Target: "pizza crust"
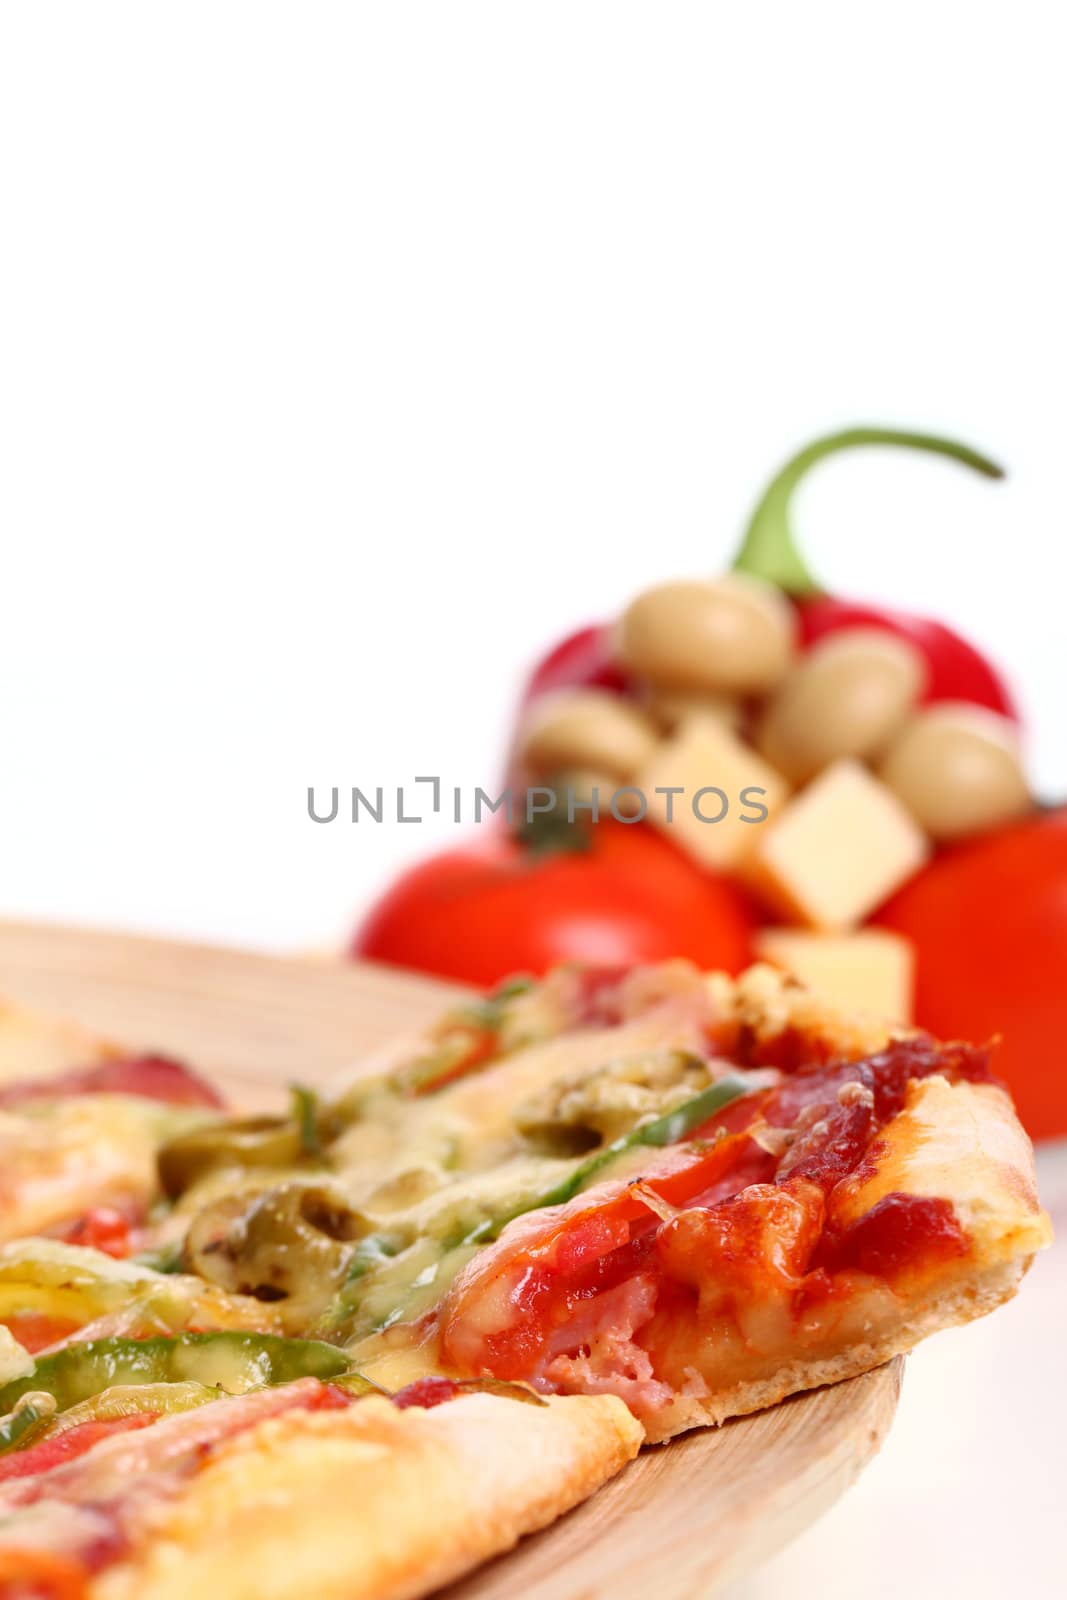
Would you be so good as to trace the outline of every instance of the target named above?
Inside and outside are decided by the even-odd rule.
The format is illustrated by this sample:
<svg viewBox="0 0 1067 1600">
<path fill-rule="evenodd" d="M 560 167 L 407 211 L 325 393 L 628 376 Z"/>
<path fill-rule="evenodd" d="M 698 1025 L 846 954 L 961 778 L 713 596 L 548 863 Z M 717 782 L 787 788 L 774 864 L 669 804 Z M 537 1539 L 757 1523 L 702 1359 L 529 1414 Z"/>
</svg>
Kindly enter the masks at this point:
<svg viewBox="0 0 1067 1600">
<path fill-rule="evenodd" d="M 645 1420 L 647 1442 L 661 1442 L 696 1427 L 719 1424 L 731 1418 L 766 1409 L 795 1394 L 862 1375 L 897 1356 L 904 1355 L 931 1334 L 975 1320 L 1014 1296 L 1032 1257 L 996 1264 L 961 1284 L 957 1282 L 915 1306 L 879 1336 L 852 1345 L 836 1355 L 822 1359 L 793 1361 L 780 1367 L 771 1378 L 720 1389 L 707 1396 L 678 1398 L 671 1406 Z"/>
<path fill-rule="evenodd" d="M 638 1452 L 644 1432 L 622 1403 L 612 1397 L 550 1398 L 543 1407 L 478 1393 L 426 1410 L 399 1410 L 384 1399 L 368 1398 L 341 1412 L 296 1413 L 265 1421 L 222 1448 L 174 1499 L 150 1511 L 131 1557 L 99 1576 L 91 1586 L 92 1600 L 188 1600 L 192 1594 L 237 1600 L 411 1600 L 455 1579 L 585 1499 Z"/>
<path fill-rule="evenodd" d="M 848 1227 L 892 1192 L 948 1200 L 971 1241 L 978 1266 L 1015 1256 L 1031 1254 L 1051 1242 L 1051 1228 L 1038 1199 L 1032 1147 L 1006 1091 L 992 1083 L 952 1082 L 938 1074 L 909 1083 L 904 1109 L 881 1129 L 868 1156 L 856 1172 L 842 1181 L 833 1192 L 831 1214 L 833 1223 Z"/>
</svg>

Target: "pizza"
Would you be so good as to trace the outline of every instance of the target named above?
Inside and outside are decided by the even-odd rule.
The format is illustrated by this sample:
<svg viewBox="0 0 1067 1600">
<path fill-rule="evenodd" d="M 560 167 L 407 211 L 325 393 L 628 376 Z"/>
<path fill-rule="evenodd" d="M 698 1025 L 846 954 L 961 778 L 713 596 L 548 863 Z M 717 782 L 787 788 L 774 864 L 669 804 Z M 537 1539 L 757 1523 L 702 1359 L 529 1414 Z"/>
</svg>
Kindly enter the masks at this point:
<svg viewBox="0 0 1067 1600">
<path fill-rule="evenodd" d="M 77 1025 L 33 1013 L 0 1001 L 0 1241 L 68 1228 L 73 1238 L 125 1252 L 157 1189 L 156 1151 L 169 1137 L 203 1119 L 205 1110 L 219 1111 L 223 1101 L 211 1085 L 184 1065 L 159 1055 L 133 1055 Z M 99 1207 L 105 1214 L 93 1224 L 92 1213 Z"/>
<path fill-rule="evenodd" d="M 673 963 L 629 970 L 566 967 L 539 981 L 517 978 L 320 1094 L 296 1085 L 288 1108 L 270 1116 L 227 1115 L 195 1072 L 159 1056 L 131 1056 L 59 1025 L 0 1011 L 0 1131 L 4 1216 L 0 1261 L 0 1598 L 170 1600 L 203 1584 L 224 1597 L 416 1596 L 452 1579 L 588 1496 L 648 1442 L 775 1404 L 787 1395 L 866 1371 L 938 1330 L 983 1314 L 1011 1296 L 1051 1229 L 1036 1196 L 1031 1148 L 988 1050 L 834 1012 L 793 981 L 759 966 L 736 980 Z"/>
<path fill-rule="evenodd" d="M 241 1136 L 246 1124 L 222 1117 L 220 1097 L 196 1073 L 165 1057 L 128 1054 L 76 1027 L 7 1007 L 0 1009 L 0 1219 L 0 1595 L 5 1600 L 183 1600 L 201 1582 L 227 1600 L 295 1596 L 343 1600 L 416 1596 L 445 1584 L 582 1501 L 637 1453 L 644 1432 L 622 1402 L 612 1397 L 543 1397 L 506 1382 L 433 1378 L 392 1393 L 362 1377 L 340 1344 L 288 1334 L 270 1299 L 229 1292 L 182 1266 L 175 1215 L 159 1177 L 168 1157 L 197 1138 Z M 277 1175 L 303 1184 L 307 1174 L 282 1137 Z"/>
</svg>

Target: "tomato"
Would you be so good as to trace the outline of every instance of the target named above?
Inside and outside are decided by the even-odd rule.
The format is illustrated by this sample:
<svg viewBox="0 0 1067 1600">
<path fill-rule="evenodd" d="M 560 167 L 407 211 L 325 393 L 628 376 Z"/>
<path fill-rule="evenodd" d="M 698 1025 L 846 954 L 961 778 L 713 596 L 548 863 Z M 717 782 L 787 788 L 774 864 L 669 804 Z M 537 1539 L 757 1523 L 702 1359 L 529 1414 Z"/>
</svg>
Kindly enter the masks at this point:
<svg viewBox="0 0 1067 1600">
<path fill-rule="evenodd" d="M 130 1255 L 134 1244 L 132 1223 L 128 1217 L 113 1207 L 102 1206 L 91 1209 L 57 1231 L 56 1236 L 68 1243 L 95 1249 L 118 1259 Z"/>
<path fill-rule="evenodd" d="M 567 688 L 605 688 L 621 694 L 626 692 L 628 687 L 626 676 L 613 657 L 611 643 L 612 628 L 607 624 L 592 624 L 559 640 L 532 669 L 522 696 L 523 708 L 544 693 Z"/>
<path fill-rule="evenodd" d="M 685 956 L 704 968 L 739 972 L 751 958 L 752 911 L 740 887 L 699 868 L 649 826 L 603 821 L 591 829 L 586 848 L 535 855 L 505 833 L 494 833 L 418 864 L 403 875 L 373 907 L 352 941 L 351 954 L 485 986 L 519 970 L 539 975 L 560 963 L 575 960 L 603 965 L 629 965 Z"/>
<path fill-rule="evenodd" d="M 414 1381 L 392 1395 L 392 1403 L 399 1409 L 419 1408 L 424 1409 L 432 1409 L 460 1395 L 462 1391 L 456 1381 L 440 1376 L 429 1376 Z"/>
<path fill-rule="evenodd" d="M 43 1312 L 22 1310 L 15 1312 L 3 1319 L 3 1324 L 29 1353 L 35 1354 L 67 1338 L 84 1324 L 74 1319 L 56 1316 Z"/>
<path fill-rule="evenodd" d="M 1062 1063 L 1067 1017 L 1067 813 L 1061 809 L 985 835 L 939 855 L 886 905 L 874 920 L 907 936 L 917 949 L 917 1021 L 942 1038 L 989 1039 L 1001 1034 L 1003 1040 L 994 1056 L 994 1069 L 1010 1086 L 1024 1124 L 1036 1138 L 1067 1134 L 1067 1076 Z"/>
</svg>

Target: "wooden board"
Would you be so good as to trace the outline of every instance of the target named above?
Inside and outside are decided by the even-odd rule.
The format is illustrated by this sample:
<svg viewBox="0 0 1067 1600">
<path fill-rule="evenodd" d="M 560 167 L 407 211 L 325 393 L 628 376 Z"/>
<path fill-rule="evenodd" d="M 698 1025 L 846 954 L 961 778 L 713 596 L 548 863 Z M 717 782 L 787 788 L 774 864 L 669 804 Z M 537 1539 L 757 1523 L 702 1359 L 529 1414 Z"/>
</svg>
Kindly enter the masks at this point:
<svg viewBox="0 0 1067 1600">
<path fill-rule="evenodd" d="M 381 966 L 348 963 L 326 957 L 288 958 L 142 936 L 0 921 L 0 995 L 70 1018 L 133 1048 L 161 1050 L 191 1061 L 246 1104 L 273 1101 L 292 1080 L 322 1083 L 403 1033 L 421 1029 L 465 992 L 457 986 Z"/>
<path fill-rule="evenodd" d="M 718 1590 L 771 1555 L 835 1501 L 878 1450 L 895 1412 L 903 1365 L 900 1359 L 863 1377 L 792 1399 L 771 1410 L 650 1449 L 586 1505 L 447 1592 L 449 1600 L 695 1600 Z M 231 1094 L 248 1104 L 271 1103 L 292 1079 L 322 1083 L 401 1033 L 417 1030 L 463 992 L 452 986 L 373 966 L 267 956 L 133 936 L 0 922 L 0 994 L 79 1020 L 132 1047 L 170 1051 L 221 1077 Z"/>
</svg>

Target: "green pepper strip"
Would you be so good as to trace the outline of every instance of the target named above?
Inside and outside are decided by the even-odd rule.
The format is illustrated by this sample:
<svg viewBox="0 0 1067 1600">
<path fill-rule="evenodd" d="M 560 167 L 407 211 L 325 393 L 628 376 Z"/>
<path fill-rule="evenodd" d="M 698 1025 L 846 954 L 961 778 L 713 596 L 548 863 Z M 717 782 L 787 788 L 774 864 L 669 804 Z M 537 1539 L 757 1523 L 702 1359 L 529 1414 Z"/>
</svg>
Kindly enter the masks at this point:
<svg viewBox="0 0 1067 1600">
<path fill-rule="evenodd" d="M 812 466 L 830 454 L 855 447 L 885 445 L 915 449 L 945 456 L 996 480 L 1004 476 L 1003 469 L 987 457 L 958 442 L 922 433 L 874 427 L 857 427 L 820 438 L 795 455 L 773 479 L 754 510 L 733 568 L 773 583 L 790 595 L 810 595 L 824 592 L 799 554 L 790 522 L 791 500 L 798 484 Z"/>
<path fill-rule="evenodd" d="M 348 1264 L 344 1282 L 347 1285 L 357 1281 L 384 1261 L 393 1258 L 398 1252 L 399 1246 L 396 1241 L 385 1234 L 369 1234 L 358 1242 Z"/>
<path fill-rule="evenodd" d="M 302 1153 L 311 1157 L 320 1158 L 323 1152 L 318 1123 L 319 1109 L 319 1098 L 315 1091 L 298 1083 L 292 1083 L 290 1087 L 293 1117 L 298 1128 Z"/>
<path fill-rule="evenodd" d="M 442 1037 L 440 1049 L 423 1060 L 401 1068 L 392 1077 L 393 1083 L 405 1092 L 429 1093 L 448 1085 L 471 1070 L 464 1065 L 464 1055 L 471 1045 L 461 1039 L 449 1047 L 447 1036 L 451 1029 L 460 1034 L 465 1030 L 497 1034 L 505 1018 L 508 1004 L 514 998 L 527 992 L 535 986 L 536 979 L 520 974 L 503 981 L 485 997 L 451 1013 L 441 1024 Z M 494 1051 L 477 1062 L 478 1068 L 488 1066 L 498 1059 Z"/>
<path fill-rule="evenodd" d="M 23 1394 L 39 1391 L 52 1395 L 60 1412 L 116 1384 L 193 1381 L 237 1393 L 265 1385 L 277 1385 L 308 1376 L 329 1380 L 349 1371 L 350 1363 L 342 1351 L 326 1343 L 232 1330 L 212 1333 L 189 1333 L 140 1341 L 121 1338 L 106 1338 L 71 1345 L 37 1362 L 33 1372 L 0 1388 L 0 1413 L 10 1412 Z"/>
<path fill-rule="evenodd" d="M 127 1259 L 134 1265 L 145 1267 L 162 1275 L 179 1275 L 184 1271 L 183 1248 L 181 1241 L 172 1241 L 161 1246 L 134 1253 Z"/>
<path fill-rule="evenodd" d="M 484 1027 L 494 1027 L 499 1025 L 505 1015 L 507 1002 L 532 990 L 536 985 L 537 979 L 527 974 L 520 973 L 502 981 L 481 1000 L 474 1002 L 458 1014 L 469 1018 Z"/>
<path fill-rule="evenodd" d="M 14 1449 L 28 1446 L 54 1416 L 56 1408 L 50 1400 L 33 1397 L 14 1407 L 9 1415 L 0 1417 L 0 1454 L 4 1454 Z"/>
<path fill-rule="evenodd" d="M 385 1234 L 369 1234 L 359 1241 L 349 1261 L 343 1284 L 316 1323 L 313 1331 L 329 1336 L 341 1328 L 353 1308 L 354 1286 L 384 1262 L 396 1256 L 401 1247 L 398 1241 Z"/>
<path fill-rule="evenodd" d="M 115 1385 L 62 1411 L 56 1411 L 46 1433 L 46 1438 L 53 1439 L 85 1423 L 122 1419 L 144 1413 L 159 1417 L 168 1416 L 198 1408 L 219 1399 L 219 1390 L 194 1382 L 166 1382 L 157 1384 Z"/>
<path fill-rule="evenodd" d="M 730 1075 L 721 1078 L 697 1095 L 655 1120 L 638 1125 L 579 1164 L 566 1178 L 536 1198 L 522 1202 L 503 1215 L 486 1220 L 461 1239 L 463 1244 L 480 1243 L 496 1239 L 509 1221 L 531 1210 L 565 1204 L 584 1188 L 592 1178 L 624 1152 L 639 1147 L 663 1147 L 681 1142 L 733 1100 L 754 1091 L 746 1079 Z"/>
</svg>

